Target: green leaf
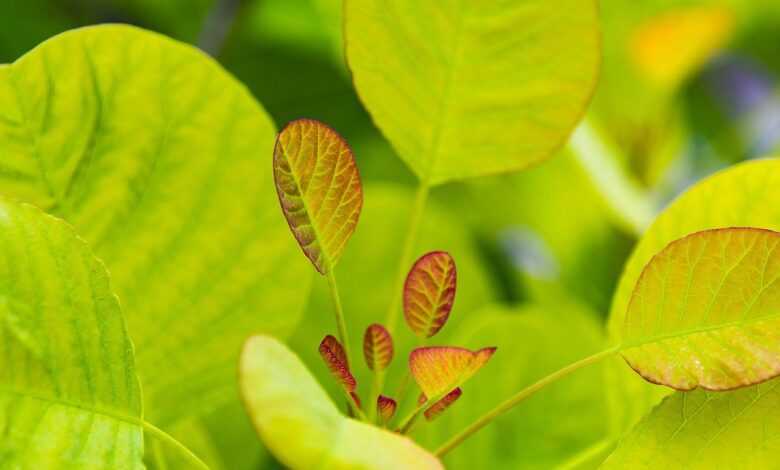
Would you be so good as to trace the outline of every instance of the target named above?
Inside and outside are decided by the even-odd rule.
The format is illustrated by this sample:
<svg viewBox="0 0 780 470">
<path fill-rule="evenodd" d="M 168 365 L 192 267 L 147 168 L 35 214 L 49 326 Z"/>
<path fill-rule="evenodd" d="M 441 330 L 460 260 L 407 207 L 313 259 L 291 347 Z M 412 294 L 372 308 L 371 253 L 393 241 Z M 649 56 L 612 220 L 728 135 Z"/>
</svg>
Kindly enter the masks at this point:
<svg viewBox="0 0 780 470">
<path fill-rule="evenodd" d="M 133 350 L 118 301 L 111 289 L 106 268 L 67 224 L 29 205 L 19 205 L 0 198 L 0 335 L 0 419 L 0 467 L 17 469 L 142 469 L 143 445 L 141 393 L 135 368 Z"/>
<path fill-rule="evenodd" d="M 743 228 L 709 230 L 695 233 L 672 243 L 652 259 L 640 277 L 628 309 L 623 337 L 622 354 L 632 368 L 648 380 L 680 390 L 690 390 L 700 387 L 710 390 L 728 390 L 765 381 L 780 374 L 780 337 L 777 332 L 780 325 L 780 257 L 780 233 L 761 229 Z"/>
<path fill-rule="evenodd" d="M 336 264 L 349 239 L 355 230 L 363 203 L 363 199 L 360 176 L 348 143 L 332 129 L 320 122 L 307 119 L 299 119 L 288 124 L 279 134 L 274 151 L 273 164 L 276 186 L 282 210 L 295 237 L 306 255 L 321 274 L 327 274 Z"/>
<path fill-rule="evenodd" d="M 652 257 L 670 243 L 691 233 L 714 228 L 733 227 L 756 227 L 780 231 L 780 159 L 766 159 L 739 164 L 718 173 L 696 184 L 677 199 L 661 214 L 641 238 L 625 267 L 613 300 L 609 323 L 610 333 L 620 338 L 630 298 L 642 271 Z"/>
<path fill-rule="evenodd" d="M 774 380 L 767 383 L 732 392 L 716 393 L 701 390 L 692 392 L 678 392 L 667 398 L 629 434 L 601 468 L 607 469 L 641 469 L 674 468 L 699 469 L 723 468 L 776 469 L 780 441 L 777 437 L 780 433 L 780 381 Z"/>
<path fill-rule="evenodd" d="M 438 251 L 434 251 L 421 256 L 414 264 L 408 274 L 403 287 L 403 308 L 405 320 L 412 331 L 420 338 L 429 338 L 433 336 L 445 325 L 453 307 L 456 292 L 457 274 L 455 262 L 449 253 Z"/>
<path fill-rule="evenodd" d="M 241 389 L 247 409 L 258 433 L 266 445 L 283 464 L 292 469 L 325 468 L 359 470 L 394 470 L 400 468 L 431 469 L 444 469 L 437 459 L 405 437 L 340 415 L 334 404 L 298 358 L 282 343 L 268 336 L 254 336 L 247 341 L 241 357 L 240 374 Z"/>
<path fill-rule="evenodd" d="M 596 3 L 590 0 L 580 0 L 508 2 L 493 0 L 478 3 L 434 0 L 406 1 L 359 0 L 345 2 L 345 25 L 346 53 L 357 91 L 376 123 L 407 164 L 424 184 L 438 184 L 451 180 L 522 169 L 551 155 L 565 140 L 583 113 L 595 85 L 599 62 L 599 31 Z"/>
<path fill-rule="evenodd" d="M 159 426 L 238 398 L 234 370 L 241 342 L 253 331 L 285 336 L 295 327 L 310 283 L 307 268 L 279 215 L 270 162 L 275 134 L 273 123 L 246 90 L 200 50 L 129 26 L 107 25 L 70 31 L 51 39 L 0 72 L 0 186 L 3 193 L 34 204 L 70 222 L 108 266 L 125 310 L 130 333 L 137 347 L 137 367 L 143 385 L 147 417 Z"/>
</svg>

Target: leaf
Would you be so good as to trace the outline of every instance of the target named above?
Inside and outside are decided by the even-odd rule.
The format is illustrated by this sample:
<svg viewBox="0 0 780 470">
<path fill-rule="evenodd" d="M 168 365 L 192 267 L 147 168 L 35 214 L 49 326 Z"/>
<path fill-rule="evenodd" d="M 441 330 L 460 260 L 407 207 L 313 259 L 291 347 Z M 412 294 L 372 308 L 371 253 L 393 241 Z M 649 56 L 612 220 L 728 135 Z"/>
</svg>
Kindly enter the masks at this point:
<svg viewBox="0 0 780 470">
<path fill-rule="evenodd" d="M 387 424 L 393 417 L 397 409 L 397 403 L 394 399 L 387 397 L 383 395 L 379 395 L 377 399 L 377 408 L 380 417 L 383 424 Z"/>
<path fill-rule="evenodd" d="M 780 442 L 777 438 L 780 433 L 780 382 L 774 380 L 757 386 L 726 393 L 716 393 L 700 390 L 692 392 L 678 392 L 667 398 L 638 424 L 603 465 L 604 469 L 634 468 L 639 469 L 675 468 L 698 469 L 723 468 L 766 469 L 776 468 Z"/>
<path fill-rule="evenodd" d="M 349 370 L 349 366 L 345 352 L 342 346 L 336 338 L 331 335 L 327 335 L 320 344 L 319 349 L 320 354 L 325 362 L 334 378 L 339 382 L 347 393 L 351 393 L 355 391 L 356 387 L 356 380 Z"/>
<path fill-rule="evenodd" d="M 327 274 L 336 264 L 347 242 L 355 230 L 363 203 L 363 197 L 359 173 L 349 146 L 334 130 L 316 120 L 300 119 L 290 123 L 279 133 L 274 151 L 273 166 L 277 192 L 285 217 L 296 239 L 306 255 L 322 275 Z"/>
<path fill-rule="evenodd" d="M 728 390 L 764 381 L 780 374 L 780 337 L 777 332 L 780 325 L 780 252 L 780 233 L 767 230 L 747 228 L 731 228 L 698 232 L 672 243 L 652 259 L 640 277 L 627 313 L 623 337 L 622 354 L 632 368 L 649 381 L 666 385 L 679 390 L 690 390 L 700 387 L 710 390 Z"/>
<path fill-rule="evenodd" d="M 484 1 L 479 4 L 434 0 L 412 2 L 366 0 L 345 2 L 344 23 L 346 54 L 357 92 L 379 128 L 393 145 L 401 157 L 423 183 L 433 185 L 452 180 L 522 169 L 551 155 L 564 142 L 583 113 L 595 86 L 599 65 L 599 29 L 596 2 L 589 0 L 564 0 L 557 2 L 538 0 L 509 3 L 497 0 Z"/>
<path fill-rule="evenodd" d="M 409 327 L 421 338 L 429 338 L 436 334 L 445 324 L 453 307 L 456 289 L 457 273 L 454 261 L 449 253 L 438 251 L 425 254 L 416 261 L 408 274 L 404 284 L 403 299 L 404 316 Z"/>
<path fill-rule="evenodd" d="M 423 412 L 426 420 L 431 421 L 437 418 L 457 400 L 462 394 L 461 388 L 456 388 L 447 394 Z"/>
<path fill-rule="evenodd" d="M 30 205 L 21 205 L 0 199 L 0 330 L 0 421 L 3 437 L 0 441 L 0 467 L 45 470 L 74 469 L 143 469 L 142 458 L 144 453 L 141 394 L 134 362 L 133 351 L 119 303 L 111 289 L 107 270 L 70 226 Z"/>
<path fill-rule="evenodd" d="M 392 361 L 394 352 L 392 338 L 390 334 L 382 325 L 376 324 L 372 324 L 365 330 L 363 346 L 364 358 L 370 370 L 379 372 L 385 370 Z"/>
<path fill-rule="evenodd" d="M 485 365 L 495 352 L 496 348 L 484 348 L 476 351 L 472 351 L 458 347 L 423 347 L 412 350 L 409 360 L 409 366 L 414 379 L 429 400 L 435 400 L 462 384 L 466 381 Z"/>
<path fill-rule="evenodd" d="M 68 221 L 107 264 L 137 350 L 136 361 L 144 392 L 146 417 L 160 427 L 239 399 L 234 368 L 242 342 L 252 331 L 285 336 L 295 329 L 310 285 L 308 270 L 279 215 L 270 163 L 262 165 L 262 156 L 272 154 L 275 132 L 272 122 L 244 87 L 198 49 L 129 26 L 105 25 L 74 30 L 52 38 L 9 66 L 0 67 L 0 188 L 4 194 L 36 205 Z"/>
<path fill-rule="evenodd" d="M 277 340 L 266 336 L 254 336 L 247 341 L 241 357 L 240 372 L 241 388 L 246 407 L 260 437 L 275 456 L 284 466 L 295 469 L 317 468 L 383 470 L 394 470 L 400 468 L 444 469 L 437 459 L 407 438 L 376 427 L 341 416 L 322 388 L 311 375 L 299 359 L 285 346 Z"/>
<path fill-rule="evenodd" d="M 609 322 L 610 333 L 619 338 L 622 333 L 629 302 L 641 272 L 654 255 L 670 243 L 691 233 L 714 228 L 733 227 L 757 227 L 780 231 L 780 159 L 767 159 L 748 162 L 733 166 L 699 182 L 684 193 L 663 212 L 641 238 L 625 267 L 613 300 Z"/>
</svg>

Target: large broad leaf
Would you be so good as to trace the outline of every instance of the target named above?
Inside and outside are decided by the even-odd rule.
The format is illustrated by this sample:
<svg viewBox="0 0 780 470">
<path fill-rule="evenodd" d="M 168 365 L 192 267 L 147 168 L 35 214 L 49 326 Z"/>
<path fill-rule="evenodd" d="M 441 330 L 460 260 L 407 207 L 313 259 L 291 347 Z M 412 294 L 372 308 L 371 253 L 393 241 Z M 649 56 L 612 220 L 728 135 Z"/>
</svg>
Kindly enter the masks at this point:
<svg viewBox="0 0 780 470">
<path fill-rule="evenodd" d="M 548 156 L 561 145 L 581 116 L 595 85 L 599 59 L 598 25 L 596 3 L 589 0 L 531 0 L 520 2 L 493 0 L 478 3 L 434 0 L 347 0 L 345 6 L 346 53 L 358 93 L 378 126 L 422 182 L 430 184 L 523 168 Z"/>
<path fill-rule="evenodd" d="M 780 447 L 780 381 L 774 380 L 767 383 L 737 391 L 724 393 L 716 393 L 704 391 L 679 392 L 666 399 L 629 434 L 601 468 L 607 469 L 647 469 L 670 468 L 702 469 L 721 468 L 770 469 L 777 468 L 777 457 Z"/>
<path fill-rule="evenodd" d="M 256 336 L 247 341 L 241 358 L 240 377 L 242 392 L 247 409 L 258 433 L 277 458 L 288 467 L 294 469 L 319 468 L 361 470 L 393 470 L 401 468 L 430 469 L 443 469 L 439 461 L 406 437 L 342 416 L 322 388 L 311 375 L 300 360 L 284 345 L 271 337 Z"/>
<path fill-rule="evenodd" d="M 73 224 L 107 264 L 127 314 L 128 327 L 138 349 L 137 362 L 147 404 L 145 413 L 158 425 L 237 397 L 234 364 L 244 337 L 255 330 L 284 336 L 296 324 L 309 284 L 308 269 L 278 212 L 269 158 L 273 150 L 274 126 L 245 89 L 200 51 L 163 37 L 126 26 L 97 26 L 69 32 L 51 39 L 0 72 L 0 192 L 33 203 Z"/>
<path fill-rule="evenodd" d="M 141 393 L 135 370 L 133 350 L 118 301 L 110 288 L 108 274 L 104 266 L 67 224 L 28 205 L 19 205 L 0 198 L 0 335 L 0 433 L 0 467 L 9 469 L 76 470 L 142 469 L 143 446 Z"/>
<path fill-rule="evenodd" d="M 647 265 L 636 286 L 627 314 L 623 337 L 622 353 L 631 367 L 650 381 L 667 385 L 680 390 L 690 390 L 699 386 L 711 390 L 726 390 L 761 382 L 780 374 L 780 274 L 780 233 L 767 230 L 748 228 L 733 228 L 698 232 L 670 244 Z"/>
<path fill-rule="evenodd" d="M 691 233 L 713 228 L 732 227 L 757 227 L 780 231 L 780 159 L 767 159 L 740 164 L 720 172 L 702 181 L 691 188 L 670 205 L 657 219 L 642 237 L 626 265 L 613 301 L 609 327 L 613 335 L 620 336 L 631 295 L 642 271 L 652 257 L 670 243 Z"/>
<path fill-rule="evenodd" d="M 491 344 L 498 345 L 498 353 L 491 359 L 491 363 L 463 387 L 463 396 L 435 422 L 418 424 L 415 435 L 427 446 L 435 448 L 517 391 L 556 370 L 602 348 L 604 338 L 592 313 L 574 304 L 553 306 L 535 306 L 518 309 L 488 307 L 471 312 L 466 322 L 461 324 L 452 341 L 470 347 Z M 486 468 L 501 470 L 565 468 L 563 464 L 579 459 L 590 452 L 593 459 L 608 452 L 608 409 L 604 399 L 600 363 L 563 379 L 525 401 L 468 439 L 444 457 L 447 468 L 459 469 Z"/>
</svg>

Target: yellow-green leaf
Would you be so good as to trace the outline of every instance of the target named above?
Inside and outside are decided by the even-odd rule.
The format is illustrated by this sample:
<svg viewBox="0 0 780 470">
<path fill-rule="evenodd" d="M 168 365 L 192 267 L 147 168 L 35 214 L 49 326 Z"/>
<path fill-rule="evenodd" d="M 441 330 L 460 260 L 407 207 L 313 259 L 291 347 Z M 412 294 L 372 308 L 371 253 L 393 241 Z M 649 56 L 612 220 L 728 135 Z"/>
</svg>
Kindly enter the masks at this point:
<svg viewBox="0 0 780 470">
<path fill-rule="evenodd" d="M 550 155 L 563 143 L 583 113 L 595 85 L 599 63 L 599 29 L 596 2 L 591 0 L 528 0 L 520 2 L 493 0 L 478 2 L 447 0 L 346 0 L 344 17 L 347 58 L 358 93 L 377 125 L 422 182 L 435 185 L 451 180 L 521 169 Z"/>
<path fill-rule="evenodd" d="M 266 336 L 255 336 L 248 340 L 241 355 L 240 374 L 241 389 L 247 410 L 261 439 L 281 463 L 294 470 L 317 468 L 360 470 L 395 470 L 403 468 L 413 468 L 423 470 L 438 470 L 443 468 L 438 460 L 406 437 L 342 416 L 322 388 L 311 375 L 297 356 L 277 340 Z"/>
<path fill-rule="evenodd" d="M 276 132 L 270 119 L 244 87 L 201 51 L 151 32 L 118 24 L 77 29 L 54 37 L 10 65 L 0 67 L 0 188 L 4 194 L 32 203 L 72 224 L 109 268 L 137 351 L 136 361 L 144 392 L 146 417 L 159 426 L 238 398 L 234 366 L 242 342 L 252 331 L 287 336 L 299 319 L 311 278 L 279 213 L 270 162 Z"/>
<path fill-rule="evenodd" d="M 617 337 L 621 336 L 625 316 L 632 293 L 642 271 L 652 257 L 670 243 L 691 233 L 714 228 L 733 227 L 756 227 L 780 231 L 780 159 L 766 159 L 739 164 L 722 171 L 696 184 L 677 199 L 661 214 L 641 238 L 625 267 L 612 303 L 609 324 L 611 333 Z"/>
<path fill-rule="evenodd" d="M 291 230 L 305 254 L 321 274 L 327 274 L 336 264 L 358 222 L 363 201 L 360 177 L 352 152 L 344 139 L 329 127 L 317 121 L 305 119 L 290 122 L 279 134 L 274 151 L 273 166 L 277 191 L 283 212 Z"/>
<path fill-rule="evenodd" d="M 409 366 L 413 377 L 428 400 L 437 400 L 461 385 L 471 377 L 481 368 L 485 365 L 495 352 L 496 348 L 485 348 L 475 351 L 471 351 L 467 349 L 458 347 L 422 347 L 412 351 L 409 360 Z"/>
<path fill-rule="evenodd" d="M 710 390 L 728 390 L 765 381 L 780 374 L 780 282 L 780 233 L 767 230 L 748 228 L 732 228 L 711 230 L 695 233 L 672 243 L 652 259 L 641 275 L 629 305 L 624 328 L 622 353 L 630 366 L 649 381 L 666 385 L 679 390 L 689 390 L 700 387 Z"/>
<path fill-rule="evenodd" d="M 0 440 L 0 469 L 79 470 L 143 469 L 142 458 L 144 453 L 141 394 L 135 368 L 133 351 L 118 300 L 111 289 L 106 268 L 67 224 L 29 205 L 19 205 L 0 198 L 0 336 L 0 426 L 3 436 Z"/>
<path fill-rule="evenodd" d="M 780 381 L 774 380 L 767 383 L 727 393 L 709 392 L 702 390 L 691 392 L 678 392 L 667 398 L 636 426 L 604 464 L 602 469 L 657 469 L 661 468 L 710 469 L 714 468 L 763 470 L 776 469 L 780 442 L 777 437 L 780 433 Z"/>
</svg>

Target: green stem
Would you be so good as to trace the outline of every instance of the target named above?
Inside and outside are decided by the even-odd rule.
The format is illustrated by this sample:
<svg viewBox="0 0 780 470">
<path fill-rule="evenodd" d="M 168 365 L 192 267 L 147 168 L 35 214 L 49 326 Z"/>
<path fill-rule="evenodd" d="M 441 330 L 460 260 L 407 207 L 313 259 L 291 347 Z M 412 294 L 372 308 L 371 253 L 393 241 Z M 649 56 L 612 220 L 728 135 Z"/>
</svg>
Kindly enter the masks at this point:
<svg viewBox="0 0 780 470">
<path fill-rule="evenodd" d="M 427 183 L 420 183 L 417 189 L 415 200 L 410 217 L 406 237 L 399 262 L 396 280 L 386 317 L 385 326 L 391 335 L 394 333 L 400 310 L 400 306 L 402 295 L 403 285 L 412 260 L 413 252 L 425 207 L 429 193 L 430 188 Z"/>
<path fill-rule="evenodd" d="M 406 417 L 399 423 L 399 430 L 401 434 L 406 434 L 419 415 L 425 407 L 430 401 L 427 401 L 420 405 L 417 405 L 415 409 Z"/>
<path fill-rule="evenodd" d="M 174 448 L 188 461 L 195 467 L 192 468 L 199 468 L 203 470 L 210 470 L 208 465 L 199 458 L 186 447 L 170 435 L 150 423 L 143 421 L 142 424 L 146 432 L 163 442 Z"/>
<path fill-rule="evenodd" d="M 350 346 L 348 334 L 342 306 L 338 290 L 337 283 L 332 266 L 328 271 L 327 278 L 330 291 L 334 306 L 339 339 L 344 349 L 347 360 L 348 366 L 352 365 L 350 350 Z"/>
<path fill-rule="evenodd" d="M 557 468 L 557 470 L 568 470 L 580 468 L 584 464 L 590 461 L 596 457 L 608 451 L 613 444 L 613 440 L 609 438 L 605 438 L 596 442 L 560 464 Z"/>
<path fill-rule="evenodd" d="M 385 371 L 374 371 L 368 406 L 369 412 L 369 422 L 376 425 L 376 420 L 378 413 L 378 397 L 380 393 L 379 389 L 384 379 Z"/>
<path fill-rule="evenodd" d="M 168 470 L 168 466 L 163 451 L 160 440 L 154 440 L 152 444 L 153 450 L 154 459 L 157 470 Z"/>
<path fill-rule="evenodd" d="M 435 451 L 437 456 L 443 456 L 457 446 L 466 439 L 480 430 L 499 416 L 508 411 L 521 402 L 546 386 L 562 378 L 581 368 L 596 362 L 610 356 L 618 351 L 619 347 L 615 346 L 585 358 L 569 365 L 543 378 L 529 386 L 523 389 L 478 419 L 458 434 L 454 436 Z"/>
</svg>

